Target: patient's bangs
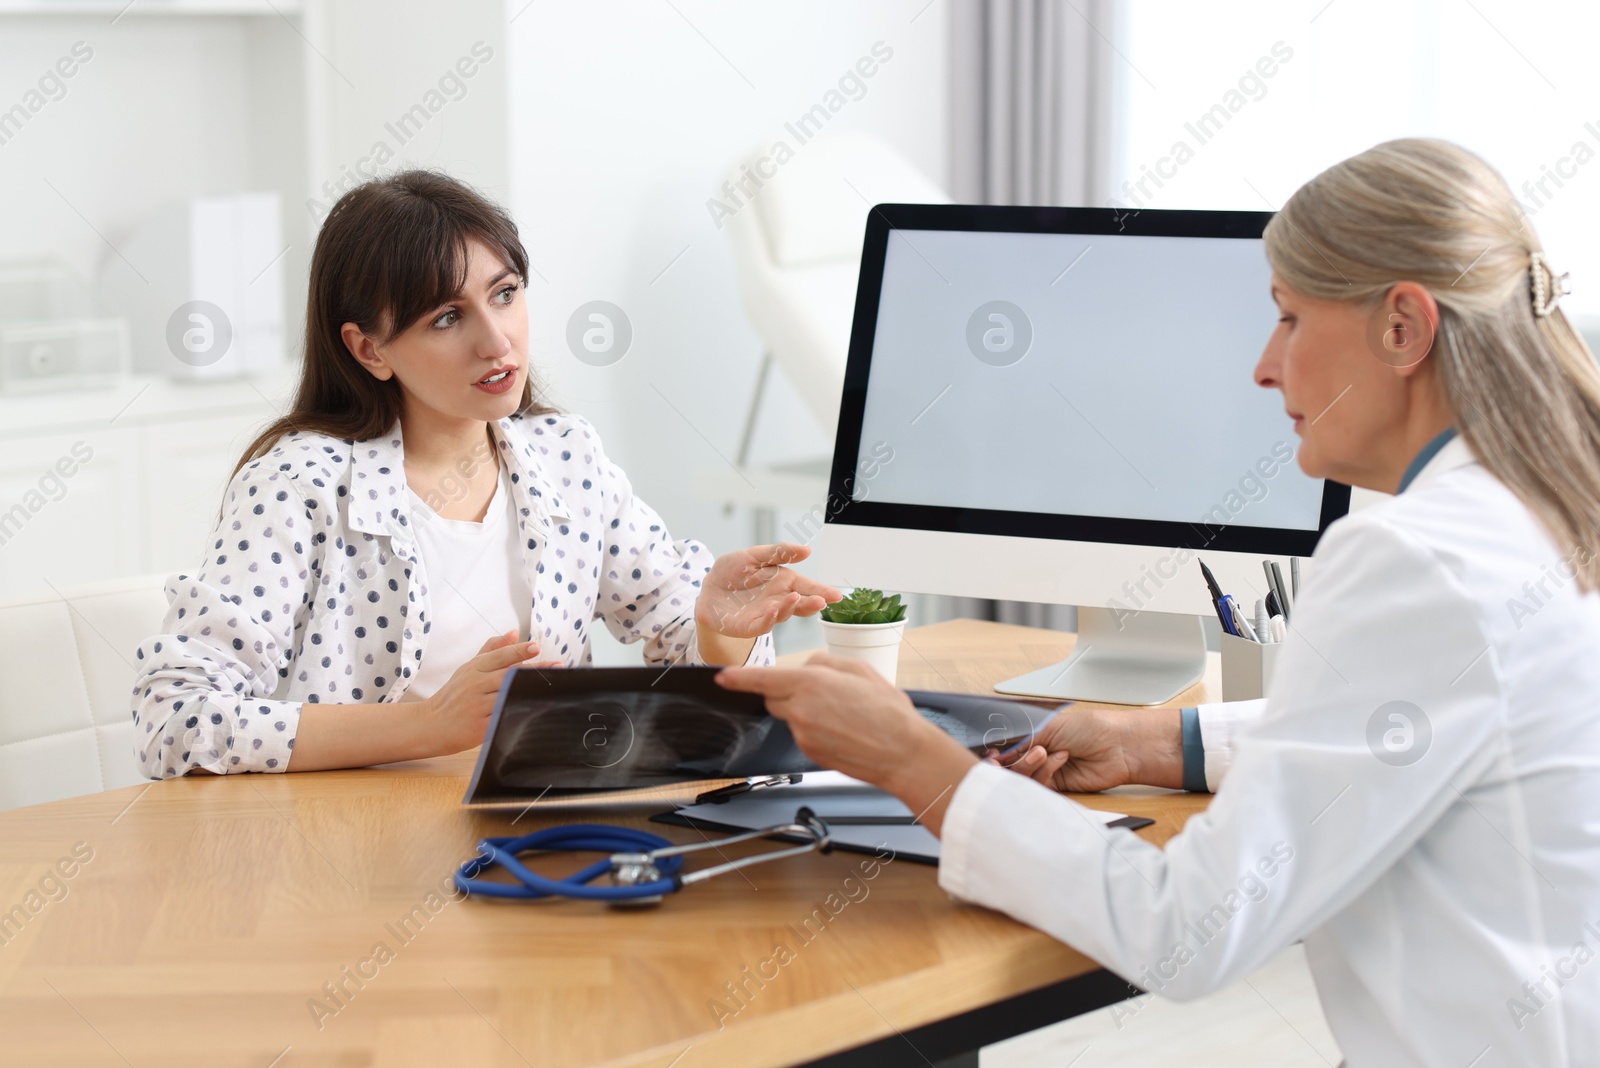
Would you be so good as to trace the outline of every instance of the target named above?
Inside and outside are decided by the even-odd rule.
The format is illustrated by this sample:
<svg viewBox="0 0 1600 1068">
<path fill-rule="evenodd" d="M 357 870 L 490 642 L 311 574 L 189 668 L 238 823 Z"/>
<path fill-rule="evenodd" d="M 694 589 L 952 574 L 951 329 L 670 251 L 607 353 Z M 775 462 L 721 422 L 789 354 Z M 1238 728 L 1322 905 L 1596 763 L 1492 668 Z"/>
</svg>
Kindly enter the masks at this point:
<svg viewBox="0 0 1600 1068">
<path fill-rule="evenodd" d="M 457 298 L 468 282 L 468 243 L 474 237 L 496 253 L 505 266 L 521 277 L 526 277 L 526 257 L 513 229 L 500 217 L 475 218 L 459 205 L 446 206 L 422 197 L 406 197 L 402 209 L 394 213 L 389 234 L 376 244 L 377 270 L 375 292 L 384 311 L 390 339 L 402 333 L 422 317 Z"/>
</svg>

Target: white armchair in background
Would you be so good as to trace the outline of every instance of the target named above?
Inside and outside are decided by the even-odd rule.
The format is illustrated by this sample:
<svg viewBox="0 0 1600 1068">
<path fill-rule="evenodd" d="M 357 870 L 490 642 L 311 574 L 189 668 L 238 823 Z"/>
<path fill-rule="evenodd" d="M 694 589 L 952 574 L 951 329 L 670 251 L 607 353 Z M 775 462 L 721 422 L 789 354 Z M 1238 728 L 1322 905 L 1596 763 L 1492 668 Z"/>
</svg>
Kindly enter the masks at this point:
<svg viewBox="0 0 1600 1068">
<path fill-rule="evenodd" d="M 67 588 L 60 594 L 0 602 L 0 745 L 0 810 L 87 794 L 146 781 L 135 763 L 131 692 L 135 674 L 133 652 L 138 643 L 159 631 L 168 606 L 164 590 L 165 575 L 151 575 Z"/>
<path fill-rule="evenodd" d="M 729 505 L 748 504 L 756 508 L 756 543 L 774 540 L 774 511 L 781 506 L 807 510 L 825 504 L 830 455 L 758 468 L 749 466 L 750 447 L 771 367 L 776 364 L 816 421 L 830 447 L 835 435 L 854 308 L 865 220 L 872 205 L 880 203 L 949 203 L 944 191 L 887 143 L 866 134 L 843 131 L 819 135 L 794 149 L 794 155 L 781 165 L 772 160 L 770 147 L 755 150 L 731 170 L 727 183 L 738 196 L 734 211 L 725 223 L 733 243 L 743 307 L 765 350 L 745 420 L 734 470 L 696 472 L 692 481 L 697 496 Z M 771 175 L 756 188 L 750 176 Z M 717 191 L 718 199 L 731 203 L 725 190 Z"/>
</svg>

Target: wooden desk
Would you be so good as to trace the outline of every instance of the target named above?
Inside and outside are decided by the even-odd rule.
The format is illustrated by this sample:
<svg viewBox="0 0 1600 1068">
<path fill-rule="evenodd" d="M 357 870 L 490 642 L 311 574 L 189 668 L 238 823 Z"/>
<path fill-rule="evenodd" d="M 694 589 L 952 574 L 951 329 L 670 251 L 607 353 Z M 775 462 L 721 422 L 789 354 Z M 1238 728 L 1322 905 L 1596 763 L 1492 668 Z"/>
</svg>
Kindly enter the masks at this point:
<svg viewBox="0 0 1600 1068">
<path fill-rule="evenodd" d="M 978 1046 L 1126 997 L 1127 986 L 1066 946 L 993 912 L 952 902 L 938 887 L 933 867 L 900 860 L 861 880 L 861 854 L 803 855 L 695 886 L 654 909 L 623 911 L 583 902 L 504 903 L 450 900 L 439 892 L 480 838 L 574 820 L 573 810 L 542 806 L 525 814 L 467 811 L 460 804 L 474 753 L 360 771 L 183 778 L 0 813 L 0 910 L 23 909 L 0 934 L 0 1060 L 25 1065 L 320 1066 L 711 1066 L 975 1064 Z M 1066 656 L 1073 636 L 970 620 L 908 631 L 901 655 L 902 686 L 972 691 Z M 1085 798 L 1088 804 L 1156 818 L 1145 837 L 1164 843 L 1205 800 L 1152 789 Z M 642 826 L 676 841 L 699 840 L 699 832 L 645 822 L 664 803 L 651 803 L 577 818 Z M 847 903 L 803 940 L 796 931 L 831 894 Z M 50 873 L 76 846 L 93 859 Z M 780 942 L 791 957 L 772 964 Z M 1214 656 L 1208 692 L 1218 692 Z M 749 991 L 735 1002 L 728 983 Z"/>
</svg>

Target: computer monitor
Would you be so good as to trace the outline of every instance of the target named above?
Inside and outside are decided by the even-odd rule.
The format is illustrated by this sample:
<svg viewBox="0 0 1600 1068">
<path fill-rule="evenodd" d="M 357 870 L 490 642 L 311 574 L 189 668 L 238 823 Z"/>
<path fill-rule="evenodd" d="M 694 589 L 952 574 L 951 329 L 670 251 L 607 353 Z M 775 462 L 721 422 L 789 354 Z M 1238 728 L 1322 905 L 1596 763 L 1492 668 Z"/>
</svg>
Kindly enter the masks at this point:
<svg viewBox="0 0 1600 1068">
<path fill-rule="evenodd" d="M 1206 650 L 1199 616 L 1216 614 L 1197 560 L 1203 560 L 1249 615 L 1268 590 L 1262 559 L 1309 556 L 1326 526 L 1349 510 L 1349 487 L 1303 475 L 1294 459 L 1299 442 L 1278 392 L 1255 386 L 1251 373 L 1277 317 L 1261 237 L 1270 213 L 885 204 L 869 212 L 824 526 L 816 550 L 823 579 L 843 586 L 1078 605 L 1080 634 L 1071 660 L 998 685 L 1001 693 L 1153 705 L 1171 699 L 1203 676 Z"/>
</svg>

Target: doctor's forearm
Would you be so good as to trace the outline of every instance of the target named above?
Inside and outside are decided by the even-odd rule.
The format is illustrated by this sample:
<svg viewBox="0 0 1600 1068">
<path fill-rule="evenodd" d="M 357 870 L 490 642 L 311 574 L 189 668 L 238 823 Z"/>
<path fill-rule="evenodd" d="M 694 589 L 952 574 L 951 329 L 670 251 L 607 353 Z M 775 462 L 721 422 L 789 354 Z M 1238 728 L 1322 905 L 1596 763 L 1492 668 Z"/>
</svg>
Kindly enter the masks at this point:
<svg viewBox="0 0 1600 1068">
<path fill-rule="evenodd" d="M 924 724 L 927 730 L 919 730 L 908 739 L 896 773 L 890 778 L 877 784 L 906 804 L 921 825 L 935 835 L 941 834 L 944 815 L 956 788 L 971 769 L 979 763 L 978 758 L 937 728 Z"/>
</svg>

